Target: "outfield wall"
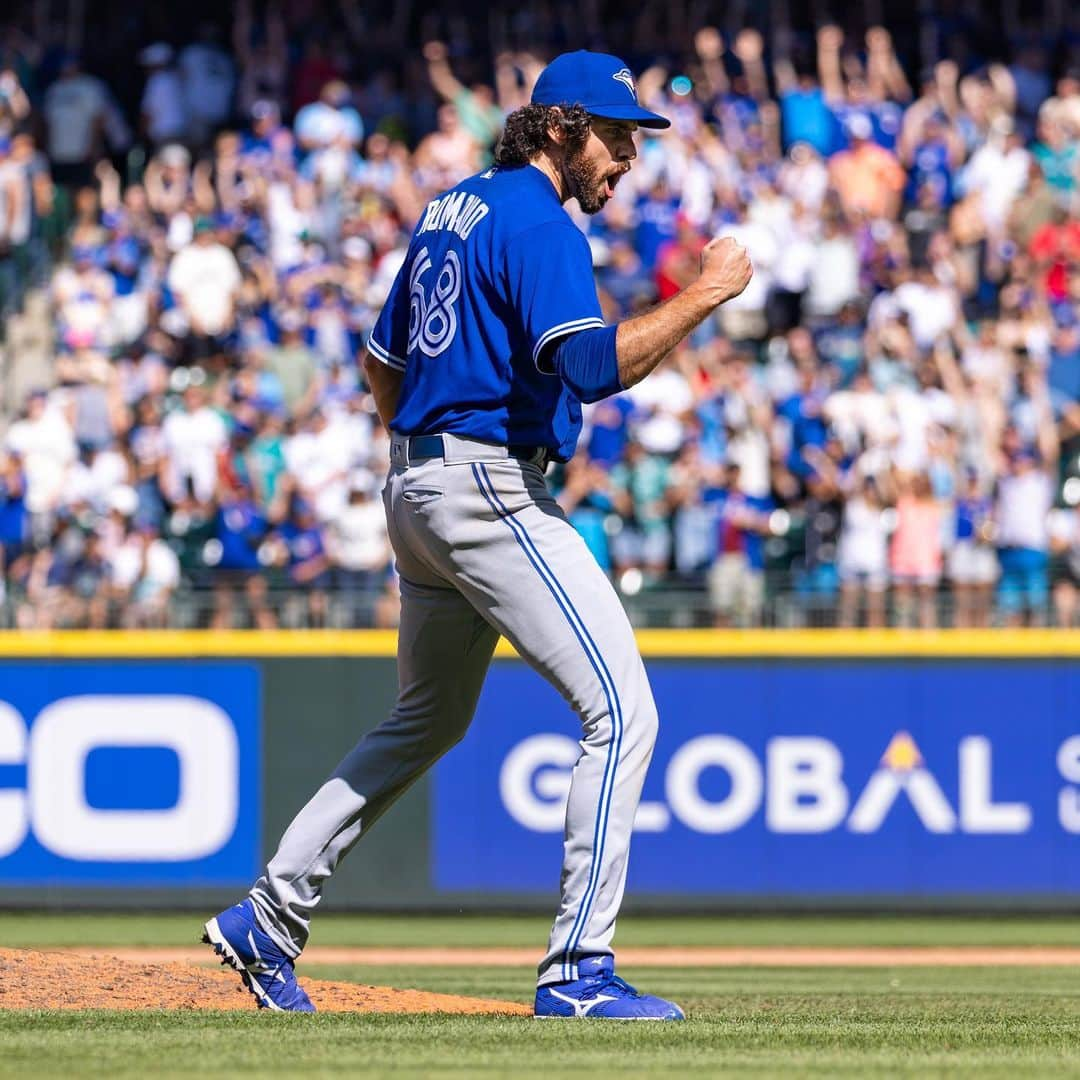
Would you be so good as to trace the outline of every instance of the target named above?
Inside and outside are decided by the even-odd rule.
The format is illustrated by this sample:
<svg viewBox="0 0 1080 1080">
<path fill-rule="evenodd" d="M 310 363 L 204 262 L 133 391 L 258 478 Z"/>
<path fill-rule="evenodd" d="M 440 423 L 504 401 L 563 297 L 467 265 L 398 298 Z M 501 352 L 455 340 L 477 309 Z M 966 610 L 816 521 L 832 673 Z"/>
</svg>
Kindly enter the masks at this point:
<svg viewBox="0 0 1080 1080">
<path fill-rule="evenodd" d="M 1078 907 L 1080 899 L 1080 632 L 644 631 L 639 637 L 661 713 L 661 733 L 638 817 L 628 881 L 628 901 L 638 908 L 881 907 Z M 0 634 L 0 904 L 190 906 L 222 904 L 248 885 L 290 818 L 347 749 L 391 708 L 396 687 L 392 632 L 87 634 Z M 563 701 L 502 645 L 467 739 L 395 806 L 342 866 L 326 898 L 327 908 L 552 908 L 560 861 L 562 805 L 576 748 L 576 720 Z"/>
</svg>

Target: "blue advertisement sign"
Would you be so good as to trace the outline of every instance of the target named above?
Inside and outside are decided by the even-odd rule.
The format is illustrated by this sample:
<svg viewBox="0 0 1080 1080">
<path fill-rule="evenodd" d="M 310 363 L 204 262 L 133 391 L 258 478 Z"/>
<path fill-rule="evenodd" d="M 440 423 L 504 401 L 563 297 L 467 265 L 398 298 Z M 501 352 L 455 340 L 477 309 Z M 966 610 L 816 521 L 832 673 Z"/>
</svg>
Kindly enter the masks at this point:
<svg viewBox="0 0 1080 1080">
<path fill-rule="evenodd" d="M 1057 661 L 957 661 L 935 663 L 815 661 L 754 663 L 650 662 L 649 673 L 660 713 L 660 734 L 636 820 L 627 890 L 660 895 L 708 894 L 816 897 L 1080 894 L 1080 665 Z M 571 767 L 579 754 L 577 720 L 560 697 L 524 664 L 494 664 L 469 735 L 436 768 L 433 805 L 433 879 L 438 890 L 550 891 L 558 880 L 565 801 Z"/>
<path fill-rule="evenodd" d="M 247 885 L 258 866 L 261 838 L 260 672 L 247 663 L 100 663 L 3 664 L 0 686 L 0 884 L 26 886 L 109 885 Z"/>
</svg>

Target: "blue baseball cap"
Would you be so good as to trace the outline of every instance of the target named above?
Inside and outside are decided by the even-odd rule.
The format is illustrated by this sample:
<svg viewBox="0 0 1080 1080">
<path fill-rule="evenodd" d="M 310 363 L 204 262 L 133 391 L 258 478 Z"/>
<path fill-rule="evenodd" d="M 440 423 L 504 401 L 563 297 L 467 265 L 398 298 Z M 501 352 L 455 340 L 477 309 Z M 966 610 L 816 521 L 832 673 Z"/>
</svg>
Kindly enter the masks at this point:
<svg viewBox="0 0 1080 1080">
<path fill-rule="evenodd" d="M 632 121 L 643 127 L 661 129 L 670 127 L 670 120 L 639 106 L 634 78 L 625 63 L 615 56 L 583 50 L 558 55 L 541 73 L 532 92 L 531 103 L 549 106 L 578 103 L 590 114 L 608 119 Z"/>
</svg>

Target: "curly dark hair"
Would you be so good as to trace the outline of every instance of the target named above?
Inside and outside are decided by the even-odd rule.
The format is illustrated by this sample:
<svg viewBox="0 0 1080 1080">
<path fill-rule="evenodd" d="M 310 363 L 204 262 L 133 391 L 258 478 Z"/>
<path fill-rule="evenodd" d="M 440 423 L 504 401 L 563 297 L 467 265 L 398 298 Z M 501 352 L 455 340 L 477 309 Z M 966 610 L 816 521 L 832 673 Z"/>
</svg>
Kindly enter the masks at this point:
<svg viewBox="0 0 1080 1080">
<path fill-rule="evenodd" d="M 495 162 L 501 165 L 525 165 L 541 152 L 549 141 L 548 129 L 553 126 L 561 128 L 565 136 L 567 147 L 573 149 L 583 146 L 588 136 L 590 121 L 589 115 L 581 105 L 567 104 L 556 106 L 529 104 L 514 111 L 507 118 L 504 129 L 494 152 Z"/>
</svg>

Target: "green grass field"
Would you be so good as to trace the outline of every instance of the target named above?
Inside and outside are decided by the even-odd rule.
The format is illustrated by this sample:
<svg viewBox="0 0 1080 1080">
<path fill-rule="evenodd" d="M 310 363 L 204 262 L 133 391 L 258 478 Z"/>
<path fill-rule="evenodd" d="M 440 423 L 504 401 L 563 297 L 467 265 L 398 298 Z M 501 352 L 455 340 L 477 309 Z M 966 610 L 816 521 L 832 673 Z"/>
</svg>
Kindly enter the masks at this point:
<svg viewBox="0 0 1080 1080">
<path fill-rule="evenodd" d="M 1080 946 L 1080 917 L 899 916 L 881 917 L 799 915 L 740 916 L 626 916 L 619 920 L 618 946 L 962 946 Z M 438 916 L 341 915 L 326 913 L 314 920 L 311 944 L 323 946 L 532 946 L 542 951 L 551 924 L 548 916 L 488 916 L 473 914 Z M 86 913 L 0 912 L 0 946 L 45 948 L 69 945 L 189 945 L 199 940 L 205 915 L 189 913 L 107 915 Z"/>
<path fill-rule="evenodd" d="M 606 1024 L 602 1021 L 556 1022 L 493 1018 L 175 1013 L 121 1014 L 112 1011 L 0 1013 L 0 1076 L 133 1077 L 267 1075 L 379 1077 L 666 1076 L 1080 1076 L 1080 972 L 1063 967 L 625 969 L 628 979 L 682 1002 L 691 1019 L 682 1025 Z M 619 943 L 626 945 L 1080 945 L 1080 919 L 769 918 L 627 918 L 620 924 Z M 541 945 L 548 923 L 537 918 L 324 917 L 318 921 L 313 945 Z M 198 918 L 186 916 L 0 915 L 0 946 L 27 947 L 190 944 L 198 935 Z M 520 1001 L 531 999 L 531 969 L 306 966 L 307 975 Z"/>
</svg>

